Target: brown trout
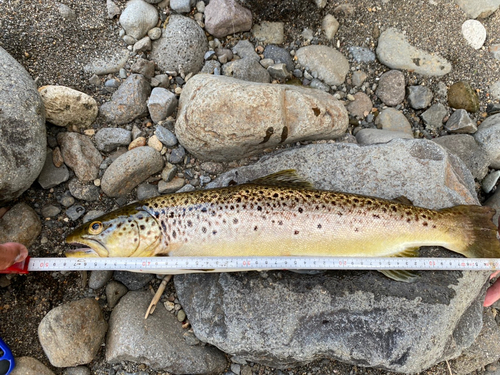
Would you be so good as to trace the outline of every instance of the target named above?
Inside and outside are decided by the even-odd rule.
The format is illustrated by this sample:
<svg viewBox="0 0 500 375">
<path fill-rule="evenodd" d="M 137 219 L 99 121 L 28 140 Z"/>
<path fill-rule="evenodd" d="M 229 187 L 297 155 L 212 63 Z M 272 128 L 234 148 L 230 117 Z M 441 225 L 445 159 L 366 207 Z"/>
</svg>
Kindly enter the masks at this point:
<svg viewBox="0 0 500 375">
<path fill-rule="evenodd" d="M 418 256 L 419 246 L 441 246 L 468 257 L 481 258 L 500 258 L 500 246 L 496 227 L 491 220 L 495 211 L 488 207 L 464 205 L 438 210 L 433 210 L 372 197 L 315 189 L 306 181 L 298 179 L 294 171 L 283 171 L 242 185 L 161 196 L 130 204 L 76 228 L 66 239 L 67 243 L 87 245 L 91 248 L 68 250 L 65 255 L 72 257 L 145 257 L 161 255 L 168 256 L 298 256 L 407 257 Z M 407 271 L 382 271 L 395 280 L 410 281 L 415 274 Z"/>
</svg>

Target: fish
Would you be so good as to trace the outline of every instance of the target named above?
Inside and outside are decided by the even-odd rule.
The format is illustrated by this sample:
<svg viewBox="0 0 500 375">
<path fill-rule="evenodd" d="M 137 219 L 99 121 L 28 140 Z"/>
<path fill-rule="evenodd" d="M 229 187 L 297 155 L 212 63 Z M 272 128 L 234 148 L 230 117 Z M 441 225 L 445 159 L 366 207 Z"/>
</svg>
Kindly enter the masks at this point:
<svg viewBox="0 0 500 375">
<path fill-rule="evenodd" d="M 497 227 L 492 223 L 495 209 L 474 205 L 460 205 L 439 210 L 433 210 L 397 201 L 341 192 L 315 189 L 311 183 L 299 177 L 294 170 L 285 170 L 241 185 L 164 195 L 136 202 L 118 209 L 80 226 L 67 236 L 66 243 L 89 246 L 65 251 L 68 257 L 238 256 L 320 256 L 359 257 L 417 257 L 420 246 L 441 246 L 466 257 L 479 258 L 500 258 L 500 243 L 497 236 Z M 414 271 L 384 270 L 386 276 L 399 281 L 414 281 L 417 276 Z"/>
</svg>

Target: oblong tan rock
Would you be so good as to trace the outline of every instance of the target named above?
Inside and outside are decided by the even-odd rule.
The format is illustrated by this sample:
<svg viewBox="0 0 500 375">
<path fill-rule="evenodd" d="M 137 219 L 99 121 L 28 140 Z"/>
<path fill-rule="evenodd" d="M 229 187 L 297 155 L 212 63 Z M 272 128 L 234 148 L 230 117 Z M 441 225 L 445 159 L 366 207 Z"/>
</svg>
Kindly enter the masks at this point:
<svg viewBox="0 0 500 375">
<path fill-rule="evenodd" d="M 80 128 L 88 128 L 96 119 L 98 112 L 98 106 L 96 101 L 90 96 L 82 92 L 63 86 L 48 85 L 43 86 L 38 89 L 46 110 L 46 120 L 58 126 L 74 126 Z"/>
<path fill-rule="evenodd" d="M 178 140 L 188 151 L 199 159 L 221 161 L 235 160 L 257 154 L 268 148 L 299 141 L 338 138 L 344 134 L 348 125 L 348 114 L 343 104 L 327 93 L 319 90 L 288 85 L 267 84 L 243 81 L 228 77 L 199 74 L 190 79 L 184 87 L 180 97 L 178 117 L 175 127 Z"/>
</svg>

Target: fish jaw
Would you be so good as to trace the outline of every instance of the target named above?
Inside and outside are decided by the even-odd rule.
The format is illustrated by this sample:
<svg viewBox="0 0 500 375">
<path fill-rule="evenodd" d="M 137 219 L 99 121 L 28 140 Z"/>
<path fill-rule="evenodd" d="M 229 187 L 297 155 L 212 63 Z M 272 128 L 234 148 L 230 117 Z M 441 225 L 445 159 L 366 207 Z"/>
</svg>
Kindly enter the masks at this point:
<svg viewBox="0 0 500 375">
<path fill-rule="evenodd" d="M 66 243 L 71 244 L 89 246 L 85 248 L 71 249 L 65 251 L 65 255 L 68 257 L 108 257 L 109 253 L 107 249 L 103 244 L 98 241 L 90 239 L 85 238 L 77 232 L 75 231 L 66 238 Z"/>
<path fill-rule="evenodd" d="M 98 253 L 94 250 L 90 248 L 79 248 L 75 249 L 70 249 L 65 251 L 65 253 L 66 257 L 71 258 L 79 258 L 96 257 L 100 257 Z"/>
</svg>

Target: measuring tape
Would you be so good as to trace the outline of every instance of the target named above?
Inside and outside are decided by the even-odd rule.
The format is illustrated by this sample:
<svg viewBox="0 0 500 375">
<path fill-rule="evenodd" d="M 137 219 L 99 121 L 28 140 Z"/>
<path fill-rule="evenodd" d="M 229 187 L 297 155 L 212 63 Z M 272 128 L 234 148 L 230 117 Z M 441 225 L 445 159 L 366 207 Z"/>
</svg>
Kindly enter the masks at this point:
<svg viewBox="0 0 500 375">
<path fill-rule="evenodd" d="M 400 258 L 374 257 L 136 257 L 96 258 L 28 258 L 22 263 L 18 263 L 5 272 L 10 273 L 26 273 L 34 271 L 80 271 L 103 270 L 121 270 L 151 273 L 176 274 L 198 272 L 220 272 L 262 270 L 446 270 L 450 271 L 455 270 L 493 271 L 500 269 L 500 259 L 494 258 Z"/>
</svg>

